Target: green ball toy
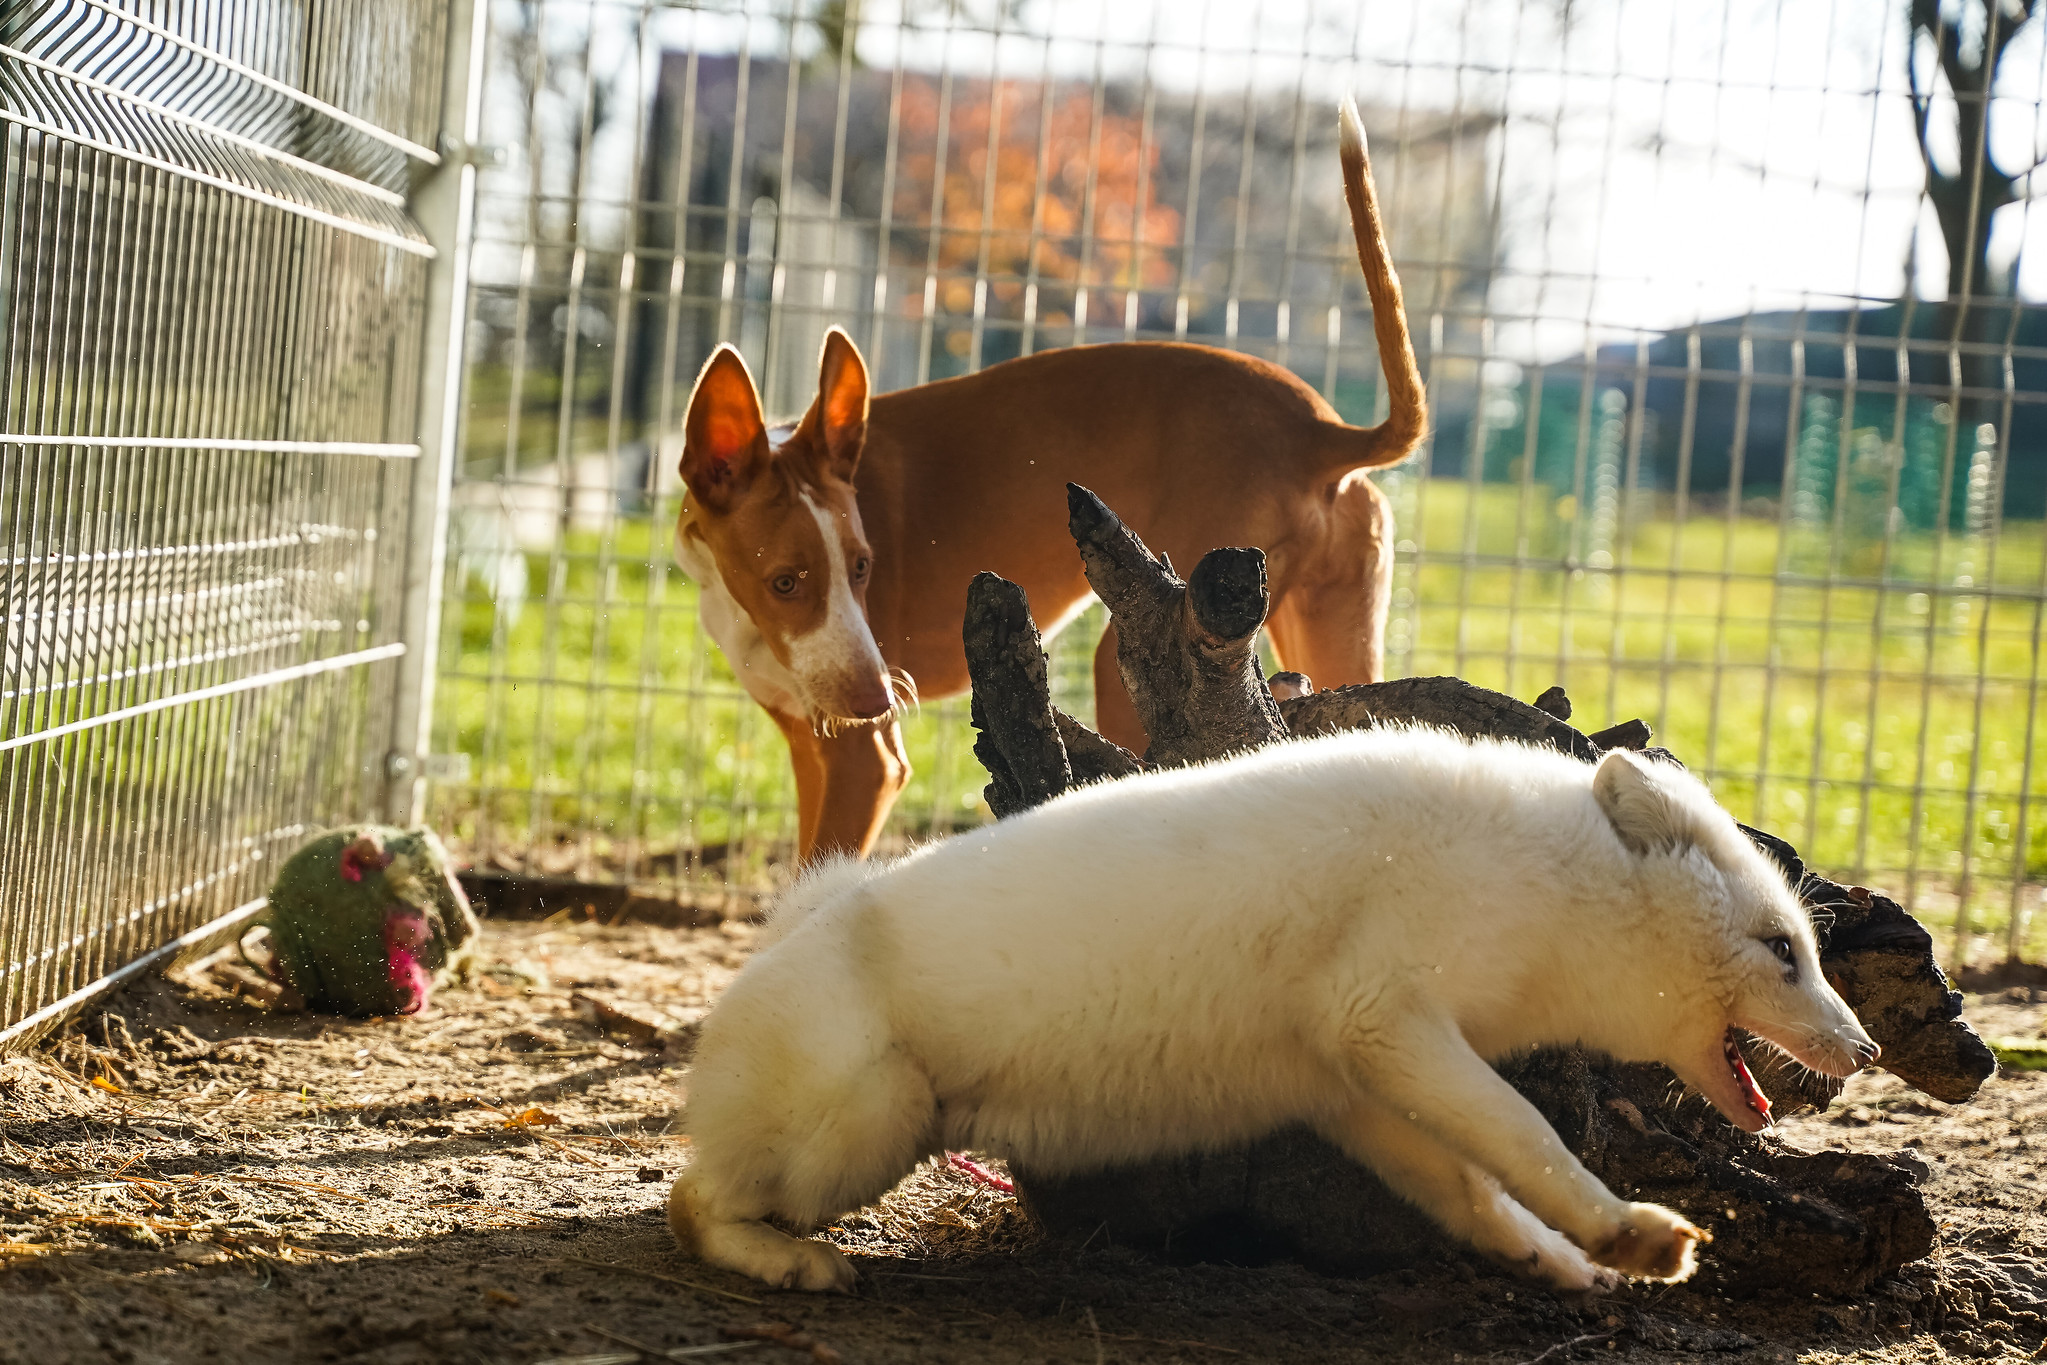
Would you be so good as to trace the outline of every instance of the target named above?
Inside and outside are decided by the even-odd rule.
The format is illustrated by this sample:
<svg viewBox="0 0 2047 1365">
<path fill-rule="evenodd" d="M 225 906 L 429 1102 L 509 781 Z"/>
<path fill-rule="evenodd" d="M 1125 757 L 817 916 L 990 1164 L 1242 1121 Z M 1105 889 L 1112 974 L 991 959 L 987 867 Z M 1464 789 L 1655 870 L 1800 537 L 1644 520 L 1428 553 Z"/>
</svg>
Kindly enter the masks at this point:
<svg viewBox="0 0 2047 1365">
<path fill-rule="evenodd" d="M 480 926 L 452 872 L 446 850 L 431 830 L 362 825 L 331 830 L 304 844 L 279 870 L 263 920 L 271 935 L 274 974 L 302 996 L 309 1010 L 355 1017 L 415 1013 L 425 1005 L 435 986 L 466 965 Z"/>
</svg>

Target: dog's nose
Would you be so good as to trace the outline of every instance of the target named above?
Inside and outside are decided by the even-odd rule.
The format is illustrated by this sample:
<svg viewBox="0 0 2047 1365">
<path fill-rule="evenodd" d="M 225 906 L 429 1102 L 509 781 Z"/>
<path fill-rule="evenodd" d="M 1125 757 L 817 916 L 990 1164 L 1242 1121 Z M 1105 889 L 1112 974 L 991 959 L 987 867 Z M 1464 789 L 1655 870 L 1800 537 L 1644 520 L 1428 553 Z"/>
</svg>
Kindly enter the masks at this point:
<svg viewBox="0 0 2047 1365">
<path fill-rule="evenodd" d="M 887 714 L 893 708 L 894 700 L 885 682 L 878 679 L 864 685 L 853 688 L 846 698 L 847 713 L 853 718 L 859 720 L 873 720 Z"/>
</svg>

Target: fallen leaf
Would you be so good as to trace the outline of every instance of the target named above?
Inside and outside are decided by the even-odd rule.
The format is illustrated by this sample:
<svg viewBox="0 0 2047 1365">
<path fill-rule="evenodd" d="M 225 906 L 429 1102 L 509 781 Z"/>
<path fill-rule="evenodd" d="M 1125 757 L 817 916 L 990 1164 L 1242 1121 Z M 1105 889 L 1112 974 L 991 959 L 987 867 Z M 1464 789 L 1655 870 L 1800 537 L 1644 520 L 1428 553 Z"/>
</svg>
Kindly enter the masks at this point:
<svg viewBox="0 0 2047 1365">
<path fill-rule="evenodd" d="M 103 1076 L 92 1077 L 91 1085 L 108 1093 L 118 1095 L 122 1093 L 121 1087 Z"/>
<path fill-rule="evenodd" d="M 505 1118 L 503 1126 L 508 1129 L 519 1128 L 536 1125 L 546 1126 L 563 1124 L 561 1118 L 538 1106 L 534 1106 L 514 1115 Z"/>
</svg>

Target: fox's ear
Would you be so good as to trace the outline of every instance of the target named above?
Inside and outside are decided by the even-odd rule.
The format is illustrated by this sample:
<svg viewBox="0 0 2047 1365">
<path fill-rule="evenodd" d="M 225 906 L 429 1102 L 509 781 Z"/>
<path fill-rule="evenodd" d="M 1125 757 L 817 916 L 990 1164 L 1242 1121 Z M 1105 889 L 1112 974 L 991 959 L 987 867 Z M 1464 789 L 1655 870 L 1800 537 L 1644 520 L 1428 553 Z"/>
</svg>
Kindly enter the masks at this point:
<svg viewBox="0 0 2047 1365">
<path fill-rule="evenodd" d="M 770 456 L 760 401 L 746 366 L 737 350 L 723 344 L 704 366 L 693 392 L 685 423 L 685 443 L 680 465 L 681 476 L 699 502 L 714 512 L 724 512 L 745 488 Z"/>
<path fill-rule="evenodd" d="M 1695 842 L 1694 812 L 1684 793 L 1673 790 L 1660 779 L 1651 762 L 1623 749 L 1608 750 L 1599 763 L 1593 779 L 1593 795 L 1624 845 L 1638 854 L 1679 849 Z"/>
</svg>

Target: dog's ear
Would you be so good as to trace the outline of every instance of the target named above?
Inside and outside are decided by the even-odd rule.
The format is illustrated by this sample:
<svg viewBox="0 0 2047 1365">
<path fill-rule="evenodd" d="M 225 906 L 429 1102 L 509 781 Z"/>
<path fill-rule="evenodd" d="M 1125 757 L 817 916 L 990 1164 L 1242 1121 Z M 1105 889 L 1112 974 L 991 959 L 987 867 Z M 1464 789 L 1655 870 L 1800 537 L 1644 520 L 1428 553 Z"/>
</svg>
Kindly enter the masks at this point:
<svg viewBox="0 0 2047 1365">
<path fill-rule="evenodd" d="M 751 482 L 770 455 L 760 401 L 744 361 L 736 349 L 722 344 L 706 363 L 695 385 L 685 423 L 685 441 L 679 474 L 700 503 L 714 511 L 724 512 Z"/>
<path fill-rule="evenodd" d="M 1598 763 L 1593 782 L 1593 796 L 1625 846 L 1638 854 L 1679 849 L 1696 841 L 1693 811 L 1684 794 L 1666 786 L 1654 764 L 1625 749 L 1609 750 Z"/>
<path fill-rule="evenodd" d="M 835 326 L 827 330 L 821 354 L 818 398 L 806 419 L 823 449 L 828 472 L 850 483 L 864 447 L 869 401 L 869 378 L 867 368 L 855 344 L 842 329 Z"/>
</svg>

